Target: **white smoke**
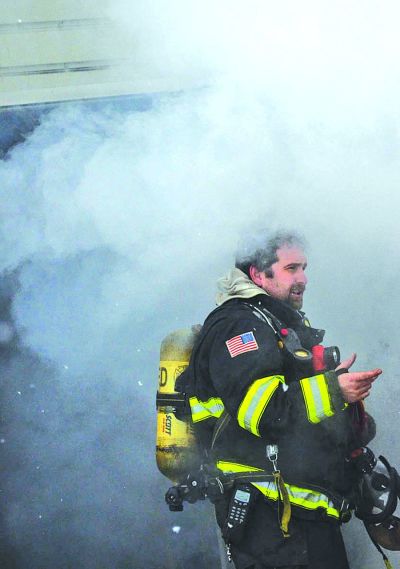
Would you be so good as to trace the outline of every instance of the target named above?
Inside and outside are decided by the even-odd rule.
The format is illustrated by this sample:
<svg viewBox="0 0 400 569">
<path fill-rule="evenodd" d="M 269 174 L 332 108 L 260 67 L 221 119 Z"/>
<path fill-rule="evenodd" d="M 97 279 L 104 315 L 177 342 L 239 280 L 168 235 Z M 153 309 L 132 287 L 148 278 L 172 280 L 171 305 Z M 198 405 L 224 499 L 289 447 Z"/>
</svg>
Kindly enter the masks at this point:
<svg viewBox="0 0 400 569">
<path fill-rule="evenodd" d="M 122 112 L 117 105 L 105 104 L 101 110 L 82 105 L 63 105 L 46 115 L 25 143 L 16 147 L 0 168 L 2 198 L 0 269 L 19 271 L 20 286 L 13 305 L 15 323 L 26 346 L 54 368 L 65 398 L 67 386 L 94 385 L 99 374 L 109 377 L 119 396 L 128 388 L 135 411 L 139 401 L 145 420 L 151 423 L 159 341 L 166 332 L 201 320 L 213 306 L 214 280 L 231 265 L 237 237 L 262 221 L 268 226 L 294 226 L 305 233 L 311 245 L 309 283 L 305 306 L 316 325 L 328 328 L 327 342 L 341 346 L 343 354 L 359 351 L 358 369 L 379 366 L 386 372 L 374 387 L 369 406 L 380 420 L 379 451 L 396 461 L 391 428 L 399 419 L 396 405 L 399 333 L 393 317 L 399 307 L 396 292 L 399 192 L 399 48 L 397 25 L 400 10 L 396 2 L 338 2 L 242 1 L 161 2 L 114 2 L 110 14 L 134 48 L 136 65 L 154 76 L 192 78 L 199 89 L 154 99 L 153 107 L 145 112 Z M 354 568 L 373 568 L 376 558 L 372 546 L 359 537 L 372 562 L 360 557 L 350 545 Z M 153 468 L 149 458 L 143 470 Z"/>
</svg>

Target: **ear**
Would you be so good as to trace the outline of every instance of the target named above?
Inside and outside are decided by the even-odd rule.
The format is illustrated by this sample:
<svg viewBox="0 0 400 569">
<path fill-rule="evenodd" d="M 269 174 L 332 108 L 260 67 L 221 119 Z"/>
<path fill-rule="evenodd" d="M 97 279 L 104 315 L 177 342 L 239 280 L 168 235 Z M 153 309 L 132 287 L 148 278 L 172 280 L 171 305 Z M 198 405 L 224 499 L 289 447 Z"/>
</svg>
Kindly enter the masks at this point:
<svg viewBox="0 0 400 569">
<path fill-rule="evenodd" d="M 249 269 L 249 272 L 251 280 L 257 285 L 260 286 L 262 285 L 262 280 L 261 273 L 255 266 L 251 265 Z"/>
</svg>

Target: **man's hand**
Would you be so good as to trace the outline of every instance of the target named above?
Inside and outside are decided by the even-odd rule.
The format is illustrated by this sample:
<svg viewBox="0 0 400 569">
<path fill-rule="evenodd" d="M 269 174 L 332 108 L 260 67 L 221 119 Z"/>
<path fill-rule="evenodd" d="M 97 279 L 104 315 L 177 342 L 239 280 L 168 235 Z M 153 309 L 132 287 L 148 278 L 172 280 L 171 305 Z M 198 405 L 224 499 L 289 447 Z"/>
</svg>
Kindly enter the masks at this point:
<svg viewBox="0 0 400 569">
<path fill-rule="evenodd" d="M 378 367 L 377 369 L 361 372 L 349 372 L 343 373 L 338 376 L 338 382 L 344 398 L 346 402 L 353 403 L 364 399 L 369 396 L 372 384 L 378 376 L 383 372 Z M 337 371 L 344 369 L 348 370 L 353 364 L 356 358 L 356 354 L 354 352 L 350 357 L 345 360 L 334 370 Z"/>
</svg>

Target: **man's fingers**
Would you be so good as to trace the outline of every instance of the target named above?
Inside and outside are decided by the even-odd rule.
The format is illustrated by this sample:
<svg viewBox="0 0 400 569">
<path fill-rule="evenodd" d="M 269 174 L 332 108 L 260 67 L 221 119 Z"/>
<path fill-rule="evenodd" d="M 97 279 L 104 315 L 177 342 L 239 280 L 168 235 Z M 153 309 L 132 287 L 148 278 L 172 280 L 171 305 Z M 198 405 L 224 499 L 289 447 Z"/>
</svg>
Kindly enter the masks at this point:
<svg viewBox="0 0 400 569">
<path fill-rule="evenodd" d="M 355 361 L 357 356 L 356 353 L 352 353 L 350 356 L 340 363 L 340 364 L 336 369 L 336 370 L 343 369 L 348 369 L 352 366 Z"/>
<path fill-rule="evenodd" d="M 372 384 L 368 382 L 368 383 L 363 384 L 355 386 L 353 390 L 355 393 L 360 394 L 366 393 L 366 392 L 371 390 Z"/>
<path fill-rule="evenodd" d="M 346 364 L 343 366 L 348 369 L 353 365 L 355 361 L 357 356 L 356 353 L 352 353 L 349 358 L 346 359 L 345 362 L 342 363 Z"/>
<path fill-rule="evenodd" d="M 382 373 L 382 369 L 374 369 L 376 370 L 372 370 L 363 372 L 355 372 L 351 374 L 351 375 L 355 376 L 352 378 L 356 381 L 373 381 Z"/>
</svg>

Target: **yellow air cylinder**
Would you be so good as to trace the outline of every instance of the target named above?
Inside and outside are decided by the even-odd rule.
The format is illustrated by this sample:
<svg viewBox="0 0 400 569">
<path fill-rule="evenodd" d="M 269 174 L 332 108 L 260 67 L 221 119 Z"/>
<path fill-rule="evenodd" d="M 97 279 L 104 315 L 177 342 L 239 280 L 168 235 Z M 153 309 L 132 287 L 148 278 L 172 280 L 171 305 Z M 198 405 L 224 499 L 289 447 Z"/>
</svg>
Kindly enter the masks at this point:
<svg viewBox="0 0 400 569">
<path fill-rule="evenodd" d="M 180 419 L 176 417 L 173 394 L 181 395 L 175 391 L 175 381 L 188 365 L 198 329 L 192 326 L 192 329 L 185 329 L 172 332 L 162 341 L 160 353 L 159 386 L 157 396 L 157 430 L 156 453 L 157 465 L 161 473 L 175 483 L 182 481 L 186 474 L 199 466 L 199 456 L 196 442 L 190 418 L 178 413 Z"/>
</svg>

